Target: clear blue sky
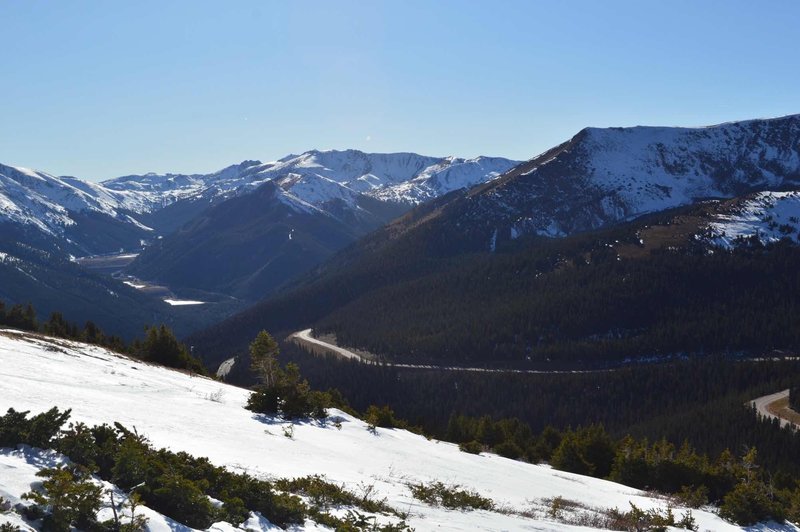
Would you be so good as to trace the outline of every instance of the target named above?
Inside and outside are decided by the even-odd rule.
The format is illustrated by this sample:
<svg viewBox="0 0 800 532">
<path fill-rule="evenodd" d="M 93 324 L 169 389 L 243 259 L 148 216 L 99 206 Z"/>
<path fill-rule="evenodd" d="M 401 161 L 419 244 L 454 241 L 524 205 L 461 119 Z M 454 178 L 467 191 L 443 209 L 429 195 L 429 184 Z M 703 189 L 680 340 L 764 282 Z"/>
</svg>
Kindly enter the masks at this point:
<svg viewBox="0 0 800 532">
<path fill-rule="evenodd" d="M 799 1 L 782 1 L 505 1 L 501 0 L 291 1 L 0 1 L 0 112 L 0 162 L 95 180 L 148 171 L 208 172 L 245 159 L 268 160 L 314 148 L 354 148 L 370 151 L 412 151 L 433 155 L 494 155 L 526 159 L 566 139 L 585 126 L 652 125 L 702 125 L 739 119 L 800 113 Z"/>
</svg>

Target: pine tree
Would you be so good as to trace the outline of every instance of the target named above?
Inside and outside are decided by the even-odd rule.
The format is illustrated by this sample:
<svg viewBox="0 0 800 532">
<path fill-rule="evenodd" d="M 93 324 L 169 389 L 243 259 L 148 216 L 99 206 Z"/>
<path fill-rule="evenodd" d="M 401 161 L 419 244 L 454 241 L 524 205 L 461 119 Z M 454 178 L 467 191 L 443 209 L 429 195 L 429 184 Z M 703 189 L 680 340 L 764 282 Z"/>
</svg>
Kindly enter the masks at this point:
<svg viewBox="0 0 800 532">
<path fill-rule="evenodd" d="M 251 368 L 258 376 L 261 381 L 269 388 L 274 388 L 277 383 L 280 371 L 277 359 L 279 352 L 279 348 L 277 343 L 268 332 L 262 329 L 250 345 L 251 364 Z"/>
<path fill-rule="evenodd" d="M 43 327 L 44 333 L 52 336 L 65 337 L 69 337 L 69 324 L 60 312 L 52 312 L 47 322 L 44 323 Z"/>
<path fill-rule="evenodd" d="M 144 341 L 138 348 L 138 354 L 142 359 L 175 368 L 184 368 L 196 371 L 203 372 L 202 365 L 195 359 L 191 357 L 186 347 L 178 341 L 174 334 L 169 328 L 162 324 L 160 327 L 149 327 L 146 333 L 146 337 Z"/>
<path fill-rule="evenodd" d="M 89 529 L 95 522 L 95 516 L 101 505 L 101 487 L 91 482 L 86 473 L 78 468 L 63 468 L 42 469 L 36 475 L 47 479 L 42 482 L 42 491 L 32 491 L 22 496 L 45 508 L 48 512 L 43 523 L 43 530 L 64 531 L 70 531 L 73 525 L 83 529 Z"/>
</svg>

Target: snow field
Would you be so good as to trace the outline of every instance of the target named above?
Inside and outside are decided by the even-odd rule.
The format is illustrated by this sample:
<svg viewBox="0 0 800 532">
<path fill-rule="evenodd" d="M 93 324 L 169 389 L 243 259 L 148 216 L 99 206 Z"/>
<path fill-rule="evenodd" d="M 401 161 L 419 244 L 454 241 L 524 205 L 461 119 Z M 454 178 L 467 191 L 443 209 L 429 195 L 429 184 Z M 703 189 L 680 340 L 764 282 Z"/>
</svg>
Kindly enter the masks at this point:
<svg viewBox="0 0 800 532">
<path fill-rule="evenodd" d="M 408 524 L 417 530 L 575 530 L 580 529 L 545 519 L 543 499 L 560 496 L 592 508 L 629 508 L 629 501 L 643 508 L 667 508 L 667 502 L 631 488 L 603 480 L 585 477 L 487 454 L 478 456 L 460 452 L 456 445 L 432 440 L 403 430 L 379 428 L 373 435 L 365 423 L 338 410 L 330 410 L 329 423 L 303 422 L 293 424 L 293 437 L 284 436 L 285 421 L 255 415 L 243 408 L 249 391 L 197 376 L 154 366 L 111 353 L 101 347 L 42 337 L 10 330 L 0 330 L 0 413 L 11 408 L 39 413 L 54 406 L 73 409 L 71 419 L 92 425 L 116 421 L 147 436 L 154 446 L 208 457 L 212 463 L 263 478 L 299 477 L 318 473 L 356 493 L 369 489 L 398 511 L 409 513 Z M 438 481 L 474 490 L 511 512 L 534 511 L 535 518 L 489 511 L 462 512 L 430 507 L 412 498 L 407 483 Z M 0 453 L 0 495 L 14 498 L 29 490 L 37 464 L 19 452 L 6 449 Z M 693 513 L 702 530 L 740 530 L 707 510 Z M 307 522 L 307 530 L 317 525 Z"/>
</svg>

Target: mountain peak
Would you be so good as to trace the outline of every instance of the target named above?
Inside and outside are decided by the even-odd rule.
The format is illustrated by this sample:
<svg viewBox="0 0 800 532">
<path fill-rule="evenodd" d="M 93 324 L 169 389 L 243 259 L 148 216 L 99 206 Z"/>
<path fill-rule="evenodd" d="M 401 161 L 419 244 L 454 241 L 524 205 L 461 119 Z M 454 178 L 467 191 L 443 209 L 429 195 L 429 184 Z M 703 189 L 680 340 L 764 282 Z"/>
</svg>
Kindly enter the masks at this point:
<svg viewBox="0 0 800 532">
<path fill-rule="evenodd" d="M 494 230 L 501 238 L 515 238 L 524 234 L 559 236 L 592 229 L 649 213 L 692 203 L 700 199 L 733 197 L 757 190 L 781 189 L 800 185 L 800 114 L 775 119 L 742 121 L 697 128 L 650 126 L 599 128 L 584 128 L 568 141 L 524 163 L 494 182 L 470 192 L 471 206 L 458 216 L 464 217 L 461 223 L 484 227 L 482 237 L 488 242 Z"/>
</svg>

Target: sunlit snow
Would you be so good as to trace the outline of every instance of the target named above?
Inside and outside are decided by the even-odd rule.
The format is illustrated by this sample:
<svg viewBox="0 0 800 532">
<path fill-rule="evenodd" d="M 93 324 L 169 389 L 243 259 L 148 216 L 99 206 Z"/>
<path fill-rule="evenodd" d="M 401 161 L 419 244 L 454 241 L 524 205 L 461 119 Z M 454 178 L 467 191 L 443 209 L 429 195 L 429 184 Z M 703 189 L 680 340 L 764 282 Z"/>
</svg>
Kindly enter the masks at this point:
<svg viewBox="0 0 800 532">
<path fill-rule="evenodd" d="M 489 454 L 474 455 L 461 452 L 456 445 L 429 439 L 403 430 L 378 428 L 373 434 L 364 422 L 335 409 L 328 413 L 342 425 L 307 421 L 295 423 L 292 439 L 283 434 L 284 421 L 255 415 L 243 408 L 250 392 L 224 383 L 158 367 L 111 353 L 103 348 L 5 330 L 0 332 L 0 413 L 11 407 L 37 413 L 55 406 L 72 409 L 72 420 L 92 424 L 119 422 L 148 437 L 154 445 L 209 458 L 212 463 L 265 478 L 290 477 L 320 474 L 355 491 L 368 486 L 395 508 L 409 513 L 408 524 L 417 530 L 579 530 L 548 519 L 544 499 L 561 496 L 591 508 L 629 508 L 629 501 L 643 508 L 667 508 L 668 501 L 619 484 L 558 471 Z M 412 497 L 407 483 L 435 481 L 464 486 L 489 497 L 508 513 L 489 511 L 452 511 L 423 504 Z M 34 462 L 6 448 L 0 454 L 0 495 L 16 501 L 34 479 L 35 468 L 47 466 L 47 462 Z M 705 509 L 693 511 L 701 530 L 739 530 Z"/>
</svg>

